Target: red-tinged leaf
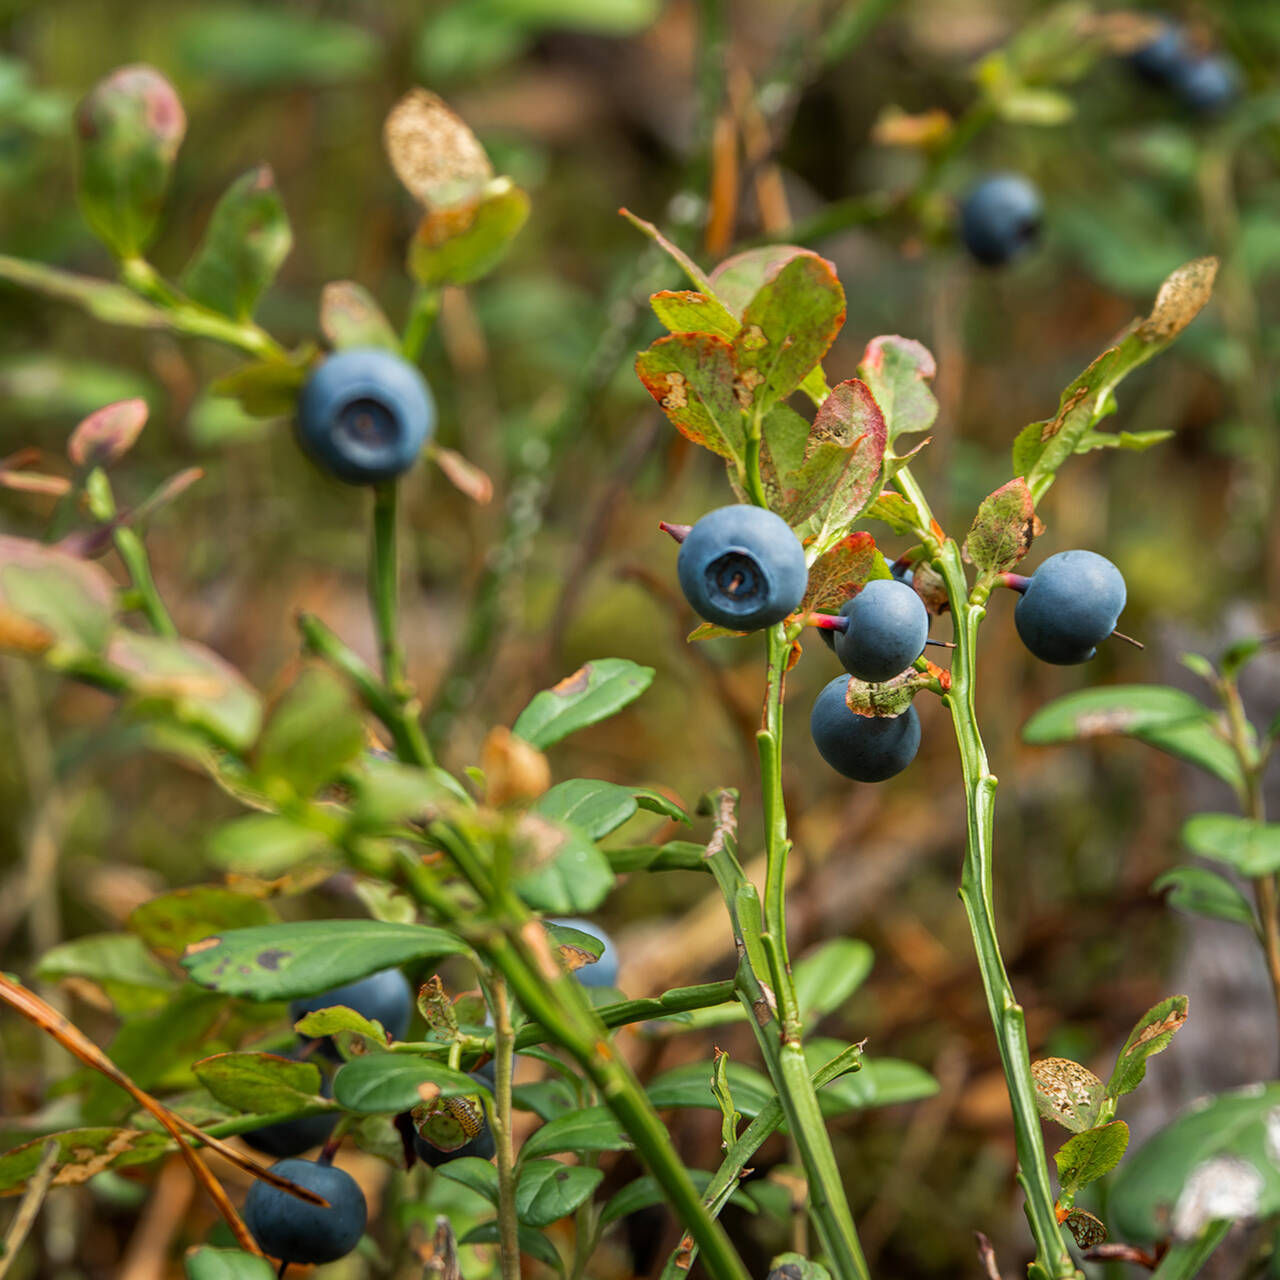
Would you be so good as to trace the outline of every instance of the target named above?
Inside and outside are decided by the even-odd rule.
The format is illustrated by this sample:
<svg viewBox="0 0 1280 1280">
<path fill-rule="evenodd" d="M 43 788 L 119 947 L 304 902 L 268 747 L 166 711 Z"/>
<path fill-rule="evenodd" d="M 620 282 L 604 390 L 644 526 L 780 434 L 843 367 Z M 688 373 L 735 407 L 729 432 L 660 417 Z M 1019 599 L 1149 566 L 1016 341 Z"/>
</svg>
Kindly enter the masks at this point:
<svg viewBox="0 0 1280 1280">
<path fill-rule="evenodd" d="M 864 530 L 848 535 L 817 559 L 810 567 L 806 592 L 799 612 L 835 612 L 873 576 L 877 559 L 877 550 L 872 535 Z"/>
<path fill-rule="evenodd" d="M 668 291 L 654 293 L 650 299 L 651 307 L 659 320 L 671 333 L 708 332 L 730 340 L 740 327 L 738 322 L 717 299 L 701 292 L 692 290 Z"/>
<path fill-rule="evenodd" d="M 173 501 L 204 476 L 203 468 L 191 467 L 177 473 L 161 483 L 144 501 L 127 513 L 121 523 L 136 524 L 146 519 Z"/>
<path fill-rule="evenodd" d="M 0 461 L 0 487 L 16 491 L 37 493 L 58 497 L 70 492 L 71 482 L 64 477 L 23 470 L 41 460 L 39 449 L 27 448 L 19 450 Z"/>
<path fill-rule="evenodd" d="M 790 259 L 761 287 L 744 309 L 741 328 L 732 340 L 736 373 L 734 392 L 744 411 L 766 407 L 792 393 L 818 364 L 831 346 L 845 318 L 845 296 L 831 263 L 807 251 Z"/>
<path fill-rule="evenodd" d="M 1009 571 L 1025 556 L 1033 540 L 1043 532 L 1043 526 L 1036 515 L 1034 500 L 1025 479 L 1017 477 L 992 493 L 981 503 L 963 547 L 963 555 L 986 577 Z"/>
<path fill-rule="evenodd" d="M 773 277 L 792 259 L 810 251 L 791 245 L 772 245 L 750 249 L 727 258 L 711 272 L 710 281 L 718 298 L 734 315 L 740 317 L 747 306 L 766 282 Z"/>
<path fill-rule="evenodd" d="M 865 508 L 876 493 L 886 445 L 886 424 L 867 385 L 855 378 L 838 384 L 819 408 L 807 441 L 804 460 L 797 470 L 781 479 L 782 498 L 780 514 L 795 526 L 814 516 L 820 533 L 846 528 Z"/>
<path fill-rule="evenodd" d="M 47 656 L 52 663 L 99 653 L 107 643 L 115 612 L 115 585 L 103 570 L 60 549 L 23 539 L 0 536 L 0 649 Z"/>
<path fill-rule="evenodd" d="M 70 437 L 67 450 L 69 459 L 78 467 L 109 466 L 126 454 L 136 441 L 147 420 L 149 410 L 146 401 L 140 398 L 133 398 L 108 405 L 96 411 L 80 422 Z"/>
<path fill-rule="evenodd" d="M 895 441 L 898 436 L 928 430 L 937 416 L 938 404 L 929 385 L 936 373 L 936 363 L 931 352 L 917 341 L 896 335 L 883 335 L 872 339 L 867 346 L 858 370 L 860 376 L 868 384 L 885 419 L 889 444 Z"/>
<path fill-rule="evenodd" d="M 637 357 L 636 368 L 639 378 L 679 431 L 690 440 L 726 458 L 741 459 L 746 448 L 741 411 L 734 394 L 734 373 L 732 349 L 726 340 L 704 333 L 683 333 L 659 339 Z"/>
<path fill-rule="evenodd" d="M 493 498 L 493 483 L 488 474 L 454 450 L 436 446 L 431 451 L 432 459 L 454 487 L 479 505 L 487 505 Z"/>
</svg>

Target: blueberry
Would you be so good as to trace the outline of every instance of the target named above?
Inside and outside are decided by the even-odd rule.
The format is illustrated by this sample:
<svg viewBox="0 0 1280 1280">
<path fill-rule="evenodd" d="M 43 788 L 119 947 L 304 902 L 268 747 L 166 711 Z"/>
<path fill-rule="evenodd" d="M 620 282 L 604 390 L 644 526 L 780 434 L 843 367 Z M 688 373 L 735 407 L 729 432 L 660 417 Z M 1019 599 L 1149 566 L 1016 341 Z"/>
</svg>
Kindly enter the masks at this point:
<svg viewBox="0 0 1280 1280">
<path fill-rule="evenodd" d="M 347 484 L 373 484 L 391 479 L 410 469 L 434 428 L 435 408 L 429 389 L 417 369 L 392 352 L 377 348 L 351 348 L 332 355 L 309 374 L 298 400 L 297 427 L 300 445 L 316 464 Z"/>
<path fill-rule="evenodd" d="M 1079 664 L 1093 658 L 1097 645 L 1113 632 L 1126 600 L 1126 586 L 1120 571 L 1106 558 L 1086 550 L 1070 550 L 1055 554 L 1043 562 L 1032 576 L 1015 609 L 1015 627 L 1028 650 L 1043 661 L 1061 665 Z"/>
<path fill-rule="evenodd" d="M 246 1132 L 242 1136 L 245 1142 L 254 1149 L 276 1158 L 296 1156 L 324 1143 L 329 1138 L 338 1118 L 336 1113 L 320 1113 L 270 1125 Z M 325 1098 L 332 1098 L 332 1083 L 322 1070 L 320 1093 Z M 300 1055 L 297 1049 L 282 1056 L 298 1060 Z"/>
<path fill-rule="evenodd" d="M 984 178 L 966 193 L 960 208 L 960 234 L 965 245 L 974 258 L 986 265 L 1001 265 L 1013 259 L 1031 247 L 1038 238 L 1043 214 L 1043 203 L 1038 188 L 1024 176 L 1014 173 L 999 173 Z"/>
<path fill-rule="evenodd" d="M 450 1150 L 444 1150 L 426 1139 L 419 1133 L 415 1132 L 414 1143 L 416 1153 L 419 1159 L 432 1168 L 436 1168 L 455 1159 L 474 1157 L 486 1160 L 492 1159 L 496 1153 L 496 1143 L 486 1115 L 479 1133 L 463 1146 Z M 492 1060 L 470 1074 L 471 1078 L 482 1082 L 492 1091 L 495 1086 L 496 1063 Z"/>
<path fill-rule="evenodd" d="M 738 504 L 712 511 L 697 522 L 680 546 L 677 568 L 681 587 L 690 605 L 706 621 L 737 631 L 752 631 L 778 623 L 799 607 L 808 581 L 803 548 L 785 521 L 765 508 Z"/>
<path fill-rule="evenodd" d="M 890 679 L 910 667 L 923 652 L 929 629 L 929 615 L 921 599 L 908 584 L 890 579 L 877 579 L 868 582 L 861 591 L 842 607 L 841 614 L 849 619 L 849 629 L 835 634 L 834 649 L 846 671 L 864 681 L 878 683 Z"/>
<path fill-rule="evenodd" d="M 1219 114 L 1234 104 L 1240 93 L 1241 77 L 1238 65 L 1229 57 L 1223 54 L 1209 54 L 1188 59 L 1170 75 L 1169 87 L 1188 108 L 1197 114 L 1207 116 Z"/>
<path fill-rule="evenodd" d="M 548 917 L 544 923 L 575 929 L 587 934 L 603 943 L 603 950 L 598 960 L 592 964 L 585 965 L 574 971 L 574 975 L 586 987 L 615 987 L 619 976 L 619 963 L 617 949 L 612 939 L 601 927 L 588 920 L 577 918 Z"/>
<path fill-rule="evenodd" d="M 399 969 L 388 969 L 357 981 L 314 996 L 297 999 L 290 1003 L 290 1017 L 295 1023 L 307 1013 L 335 1006 L 345 1006 L 367 1018 L 379 1022 L 394 1039 L 403 1039 L 409 1025 L 413 1001 L 409 984 Z M 324 1037 L 321 1043 L 321 1051 L 335 1060 L 340 1056 L 330 1037 Z"/>
<path fill-rule="evenodd" d="M 1148 42 L 1128 55 L 1127 61 L 1137 74 L 1150 83 L 1161 86 L 1168 86 L 1178 72 L 1185 66 L 1191 55 L 1185 31 L 1178 23 L 1165 19 L 1155 36 Z"/>
<path fill-rule="evenodd" d="M 902 771 L 917 754 L 921 734 L 918 714 L 913 705 L 897 717 L 870 717 L 857 715 L 848 708 L 845 698 L 850 678 L 842 675 L 829 682 L 819 694 L 811 713 L 810 730 L 815 744 L 826 763 L 846 777 L 861 782 L 881 782 Z"/>
<path fill-rule="evenodd" d="M 333 1166 L 290 1157 L 274 1164 L 270 1170 L 327 1199 L 329 1208 L 312 1205 L 262 1181 L 256 1181 L 245 1200 L 243 1215 L 247 1226 L 260 1247 L 268 1255 L 287 1263 L 310 1265 L 335 1261 L 353 1250 L 365 1229 L 368 1211 L 363 1193 L 349 1174 Z"/>
</svg>

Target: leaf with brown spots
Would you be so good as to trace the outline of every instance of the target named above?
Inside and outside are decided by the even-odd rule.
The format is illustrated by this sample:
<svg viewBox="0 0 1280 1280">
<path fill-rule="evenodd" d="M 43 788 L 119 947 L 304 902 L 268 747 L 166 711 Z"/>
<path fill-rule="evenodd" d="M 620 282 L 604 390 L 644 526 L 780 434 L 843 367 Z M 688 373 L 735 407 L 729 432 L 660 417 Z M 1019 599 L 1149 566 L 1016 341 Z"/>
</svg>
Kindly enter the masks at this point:
<svg viewBox="0 0 1280 1280">
<path fill-rule="evenodd" d="M 846 536 L 821 556 L 810 566 L 806 591 L 798 612 L 837 612 L 871 577 L 890 576 L 882 556 L 878 553 L 873 537 L 867 531 L 857 531 Z"/>
<path fill-rule="evenodd" d="M 678 333 L 659 339 L 638 355 L 635 368 L 641 381 L 677 429 L 690 440 L 723 457 L 739 461 L 745 456 L 745 435 L 741 408 L 735 396 L 733 351 L 726 339 L 705 333 Z"/>
<path fill-rule="evenodd" d="M 895 717 L 904 713 L 921 690 L 934 687 L 936 679 L 934 675 L 911 668 L 882 683 L 868 683 L 851 676 L 846 693 L 846 704 L 854 714 L 867 717 Z"/>
<path fill-rule="evenodd" d="M 1144 1077 L 1147 1059 L 1167 1047 L 1175 1034 L 1185 1022 L 1188 1014 L 1188 998 L 1184 995 L 1174 995 L 1160 1002 L 1145 1013 L 1132 1030 L 1118 1056 L 1116 1064 L 1107 1086 L 1107 1096 L 1118 1097 L 1135 1089 Z"/>
<path fill-rule="evenodd" d="M 400 344 L 393 326 L 373 296 L 364 286 L 352 281 L 334 281 L 326 284 L 322 291 L 319 320 L 321 329 L 333 349 L 356 347 L 382 347 L 400 353 Z"/>
<path fill-rule="evenodd" d="M 429 207 L 447 206 L 471 199 L 494 176 L 489 158 L 469 127 L 440 97 L 422 88 L 414 88 L 397 102 L 384 122 L 383 137 L 386 153 L 398 178 L 417 200 Z"/>
<path fill-rule="evenodd" d="M 1031 1063 L 1031 1068 L 1035 1089 L 1037 1110 L 1043 1118 L 1056 1122 L 1075 1134 L 1091 1128 L 1096 1124 L 1105 1093 L 1102 1081 L 1088 1069 L 1071 1060 L 1062 1058 L 1048 1058 Z"/>
<path fill-rule="evenodd" d="M 964 557 L 976 566 L 983 577 L 988 578 L 1010 570 L 1025 556 L 1034 538 L 1044 531 L 1035 511 L 1032 496 L 1024 478 L 1017 477 L 992 493 L 981 503 L 963 547 Z"/>
<path fill-rule="evenodd" d="M 21 1193 L 39 1168 L 45 1143 L 51 1141 L 56 1143 L 54 1186 L 79 1185 L 106 1169 L 151 1162 L 171 1146 L 167 1134 L 126 1128 L 94 1127 L 69 1130 L 29 1141 L 0 1155 L 0 1196 Z"/>
<path fill-rule="evenodd" d="M 1085 1210 L 1074 1208 L 1067 1215 L 1065 1222 L 1079 1248 L 1086 1251 L 1103 1243 L 1107 1237 L 1107 1229 L 1099 1218 Z"/>
</svg>

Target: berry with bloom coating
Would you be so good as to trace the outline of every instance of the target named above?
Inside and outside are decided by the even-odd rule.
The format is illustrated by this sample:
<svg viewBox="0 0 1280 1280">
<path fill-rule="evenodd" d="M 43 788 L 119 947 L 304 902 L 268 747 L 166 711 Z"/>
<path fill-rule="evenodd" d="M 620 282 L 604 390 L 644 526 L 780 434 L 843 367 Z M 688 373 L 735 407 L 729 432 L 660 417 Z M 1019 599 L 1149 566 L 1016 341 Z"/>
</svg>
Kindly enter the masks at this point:
<svg viewBox="0 0 1280 1280">
<path fill-rule="evenodd" d="M 862 590 L 842 607 L 841 614 L 850 620 L 848 628 L 835 634 L 834 649 L 845 669 L 861 680 L 877 683 L 889 680 L 911 666 L 924 650 L 929 628 L 928 612 L 918 594 L 907 583 L 889 579 L 876 579 L 867 583 Z"/>
<path fill-rule="evenodd" d="M 393 1039 L 402 1040 L 410 1023 L 413 1001 L 410 985 L 398 969 L 388 969 L 318 995 L 296 999 L 290 1003 L 290 1017 L 295 1023 L 307 1013 L 335 1006 L 346 1006 L 368 1019 L 379 1022 Z M 330 1037 L 321 1040 L 321 1049 L 326 1055 L 336 1059 L 340 1056 Z"/>
<path fill-rule="evenodd" d="M 992 266 L 1006 263 L 1030 248 L 1038 238 L 1043 216 L 1043 204 L 1038 188 L 1024 176 L 1014 173 L 1000 173 L 985 178 L 970 189 L 962 202 L 960 213 L 960 233 L 965 246 L 978 262 Z"/>
<path fill-rule="evenodd" d="M 1097 645 L 1114 631 L 1126 601 L 1126 586 L 1120 571 L 1109 560 L 1088 550 L 1068 550 L 1045 559 L 1028 582 L 1015 608 L 1015 625 L 1024 644 L 1033 655 L 1047 662 L 1065 666 L 1085 662 L 1094 656 Z"/>
<path fill-rule="evenodd" d="M 1211 116 L 1222 113 L 1235 103 L 1240 93 L 1240 70 L 1235 61 L 1223 54 L 1208 54 L 1190 59 L 1176 69 L 1169 80 L 1169 87 L 1185 105 L 1198 115 Z"/>
<path fill-rule="evenodd" d="M 287 1263 L 309 1265 L 332 1262 L 352 1252 L 364 1231 L 367 1218 L 367 1204 L 359 1186 L 348 1173 L 331 1165 L 290 1158 L 271 1165 L 271 1171 L 327 1199 L 329 1208 L 311 1204 L 264 1182 L 256 1180 L 245 1201 L 243 1216 L 246 1225 L 265 1254 Z"/>
<path fill-rule="evenodd" d="M 300 445 L 319 467 L 350 484 L 375 484 L 395 478 L 410 469 L 435 427 L 435 406 L 428 387 L 417 369 L 399 356 L 382 348 L 350 348 L 332 355 L 309 374 L 298 400 L 297 429 Z"/>
<path fill-rule="evenodd" d="M 874 717 L 858 715 L 849 709 L 845 700 L 850 678 L 841 675 L 828 683 L 820 693 L 812 709 L 810 727 L 813 740 L 826 763 L 846 777 L 863 782 L 881 782 L 902 771 L 917 754 L 921 734 L 918 713 L 913 705 L 897 717 Z"/>
<path fill-rule="evenodd" d="M 693 609 L 708 622 L 737 631 L 757 630 L 782 621 L 800 605 L 808 581 L 803 547 L 785 521 L 765 508 L 734 504 L 711 512 L 697 522 L 680 545 L 677 567 L 682 590 Z"/>
</svg>

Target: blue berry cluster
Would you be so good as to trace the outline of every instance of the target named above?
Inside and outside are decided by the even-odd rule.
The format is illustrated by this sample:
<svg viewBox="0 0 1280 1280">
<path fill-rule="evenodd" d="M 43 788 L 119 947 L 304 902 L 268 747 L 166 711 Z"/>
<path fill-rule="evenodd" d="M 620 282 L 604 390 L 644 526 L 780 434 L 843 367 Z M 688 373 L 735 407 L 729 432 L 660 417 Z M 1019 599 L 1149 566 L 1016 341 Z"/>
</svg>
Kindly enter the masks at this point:
<svg viewBox="0 0 1280 1280">
<path fill-rule="evenodd" d="M 1197 48 L 1185 26 L 1166 17 L 1152 39 L 1129 55 L 1129 64 L 1143 80 L 1171 93 L 1193 113 L 1207 117 L 1221 114 L 1235 103 L 1241 93 L 1241 75 L 1239 67 L 1230 56 L 1222 52 Z"/>
</svg>

